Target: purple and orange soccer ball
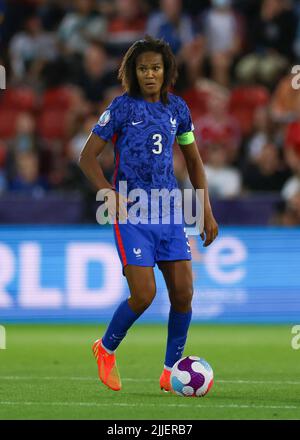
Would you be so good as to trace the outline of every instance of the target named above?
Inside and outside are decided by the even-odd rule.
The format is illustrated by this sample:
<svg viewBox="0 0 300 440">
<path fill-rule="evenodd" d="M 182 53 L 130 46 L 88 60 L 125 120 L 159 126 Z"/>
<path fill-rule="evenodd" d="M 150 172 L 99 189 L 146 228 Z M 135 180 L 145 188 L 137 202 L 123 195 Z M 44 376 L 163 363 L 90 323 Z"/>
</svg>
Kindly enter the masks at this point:
<svg viewBox="0 0 300 440">
<path fill-rule="evenodd" d="M 202 358 L 194 356 L 189 356 L 181 359 L 174 364 L 171 374 L 171 383 L 172 391 L 179 396 L 190 397 L 201 397 L 207 394 L 213 384 L 213 371 L 209 363 Z"/>
</svg>

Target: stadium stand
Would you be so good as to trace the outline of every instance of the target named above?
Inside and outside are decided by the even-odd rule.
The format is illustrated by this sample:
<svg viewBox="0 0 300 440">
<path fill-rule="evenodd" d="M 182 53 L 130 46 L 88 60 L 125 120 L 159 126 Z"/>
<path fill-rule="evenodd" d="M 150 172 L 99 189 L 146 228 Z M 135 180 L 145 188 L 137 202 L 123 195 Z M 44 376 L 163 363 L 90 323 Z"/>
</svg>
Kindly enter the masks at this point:
<svg viewBox="0 0 300 440">
<path fill-rule="evenodd" d="M 78 200 L 74 221 L 95 222 L 95 211 L 81 200 L 93 200 L 93 193 L 76 166 L 76 155 L 92 121 L 96 120 L 112 98 L 121 92 L 116 79 L 121 56 L 131 43 L 147 33 L 167 40 L 176 54 L 180 74 L 174 91 L 185 99 L 191 109 L 199 148 L 208 172 L 208 179 L 215 205 L 220 207 L 220 223 L 230 223 L 224 212 L 227 203 L 234 223 L 247 223 L 247 216 L 234 214 L 247 211 L 245 207 L 254 203 L 267 208 L 253 222 L 300 225 L 300 215 L 288 216 L 300 192 L 298 160 L 300 156 L 300 92 L 292 87 L 291 67 L 300 63 L 300 2 L 287 0 L 244 1 L 236 0 L 187 1 L 175 0 L 78 0 L 74 1 L 42 0 L 2 0 L 1 5 L 0 64 L 5 66 L 7 75 L 7 90 L 0 90 L 0 202 L 6 205 L 10 194 L 18 192 L 32 202 L 36 194 L 35 184 L 15 186 L 13 182 L 20 181 L 20 161 L 30 162 L 29 157 L 20 153 L 33 152 L 32 163 L 37 161 L 37 182 L 43 182 L 43 196 L 51 195 L 53 205 L 57 193 L 61 204 L 61 194 L 65 194 L 65 202 Z M 103 160 L 106 175 L 111 179 L 114 167 L 112 149 Z M 175 169 L 181 189 L 189 185 L 185 171 L 177 164 Z M 228 191 L 216 191 L 216 181 L 228 187 Z M 274 166 L 267 167 L 261 166 L 267 156 Z M 43 216 L 35 215 L 31 220 L 39 222 Z M 5 222 L 9 215 L 0 215 L 0 222 Z M 176 161 L 183 161 L 182 155 L 176 153 Z"/>
</svg>

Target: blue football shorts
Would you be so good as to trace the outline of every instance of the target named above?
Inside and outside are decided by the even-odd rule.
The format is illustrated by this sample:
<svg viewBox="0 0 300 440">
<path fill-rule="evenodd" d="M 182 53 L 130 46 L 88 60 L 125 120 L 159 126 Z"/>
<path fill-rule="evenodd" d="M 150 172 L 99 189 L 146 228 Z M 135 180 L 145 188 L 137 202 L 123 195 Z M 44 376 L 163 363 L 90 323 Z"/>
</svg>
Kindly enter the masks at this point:
<svg viewBox="0 0 300 440">
<path fill-rule="evenodd" d="M 117 222 L 114 225 L 114 236 L 117 249 L 123 268 L 123 275 L 125 266 L 129 264 L 140 266 L 154 266 L 158 261 L 191 260 L 191 251 L 189 241 L 183 224 L 140 224 L 135 225 L 129 222 L 125 224 Z"/>
</svg>

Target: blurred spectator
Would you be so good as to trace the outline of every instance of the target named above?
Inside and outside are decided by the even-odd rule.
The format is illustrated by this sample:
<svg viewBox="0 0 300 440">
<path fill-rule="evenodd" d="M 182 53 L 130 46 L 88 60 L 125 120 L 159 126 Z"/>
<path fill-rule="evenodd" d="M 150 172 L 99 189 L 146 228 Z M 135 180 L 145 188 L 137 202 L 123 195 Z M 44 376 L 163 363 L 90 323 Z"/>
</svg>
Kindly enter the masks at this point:
<svg viewBox="0 0 300 440">
<path fill-rule="evenodd" d="M 203 38 L 195 34 L 191 17 L 183 12 L 183 4 L 182 0 L 160 0 L 160 12 L 155 12 L 149 17 L 147 25 L 147 33 L 156 38 L 162 38 L 169 43 L 173 51 L 177 56 L 177 61 L 179 69 L 179 76 L 176 88 L 178 92 L 194 83 L 199 75 L 204 52 L 204 45 Z"/>
<path fill-rule="evenodd" d="M 211 69 L 211 76 L 213 80 L 222 85 L 227 86 L 230 84 L 230 69 L 235 59 L 241 51 L 244 31 L 244 25 L 241 16 L 236 13 L 231 6 L 231 0 L 211 0 L 211 8 L 201 16 L 199 27 L 205 38 L 206 44 L 206 57 Z"/>
<path fill-rule="evenodd" d="M 222 146 L 218 144 L 211 144 L 208 148 L 207 160 L 205 166 L 205 170 L 207 178 L 208 186 L 209 191 L 212 197 L 223 198 L 230 198 L 240 195 L 242 187 L 241 184 L 242 180 L 239 170 L 233 167 L 228 165 L 226 152 Z"/>
<path fill-rule="evenodd" d="M 24 112 L 19 114 L 16 120 L 15 136 L 8 143 L 8 152 L 6 164 L 7 174 L 10 179 L 14 173 L 14 167 L 15 157 L 20 153 L 33 152 L 39 154 L 39 171 L 45 175 L 50 172 L 55 153 L 52 146 L 48 145 L 45 141 L 38 136 L 37 131 L 37 126 L 35 118 L 29 113 Z"/>
<path fill-rule="evenodd" d="M 266 142 L 260 149 L 260 150 L 255 157 L 255 161 L 248 162 L 243 171 L 243 185 L 245 189 L 253 191 L 280 191 L 289 176 L 289 174 L 283 163 L 278 147 L 273 142 Z"/>
<path fill-rule="evenodd" d="M 44 193 L 49 187 L 47 180 L 39 175 L 39 164 L 38 155 L 32 151 L 24 151 L 22 152 L 17 152 L 15 156 L 15 172 L 13 177 L 9 182 L 9 189 L 13 191 L 26 192 L 38 196 Z"/>
<path fill-rule="evenodd" d="M 37 4 L 35 4 L 29 0 L 1 0 L 4 4 L 4 20 L 0 27 L 0 33 L 3 32 L 5 46 L 11 39 L 14 35 L 22 29 L 25 18 L 32 15 L 36 14 L 36 10 Z"/>
<path fill-rule="evenodd" d="M 237 65 L 236 73 L 240 81 L 253 83 L 257 81 L 272 87 L 275 82 L 287 66 L 289 60 L 293 60 L 293 46 L 296 34 L 297 19 L 292 9 L 287 9 L 287 5 L 285 0 L 263 0 L 261 7 L 260 14 L 249 29 L 248 36 L 252 50 L 252 53 L 244 57 Z"/>
<path fill-rule="evenodd" d="M 278 203 L 277 209 L 272 219 L 272 224 L 283 226 L 291 227 L 300 226 L 300 191 L 297 191 L 289 200 Z"/>
<path fill-rule="evenodd" d="M 147 25 L 147 34 L 148 34 L 156 38 L 162 38 L 169 43 L 174 53 L 177 54 L 183 46 L 193 41 L 194 37 L 192 22 L 190 17 L 183 13 L 182 8 L 182 0 L 160 0 L 160 11 L 154 13 L 149 17 Z"/>
<path fill-rule="evenodd" d="M 97 122 L 99 117 L 92 115 L 87 116 L 80 125 L 76 134 L 72 138 L 68 144 L 67 148 L 68 154 L 69 159 L 73 162 L 77 164 L 80 153 L 92 129 Z"/>
<path fill-rule="evenodd" d="M 275 90 L 272 98 L 271 107 L 272 118 L 277 121 L 285 123 L 293 121 L 296 118 L 300 116 L 300 92 L 295 90 L 292 86 L 293 75 L 289 74 L 282 78 Z"/>
<path fill-rule="evenodd" d="M 66 2 L 59 0 L 52 0 L 48 1 L 42 0 L 39 6 L 38 10 L 38 14 L 42 21 L 44 29 L 48 31 L 56 31 L 64 16 L 66 12 Z"/>
<path fill-rule="evenodd" d="M 36 123 L 34 118 L 31 114 L 27 113 L 21 113 L 18 118 L 16 122 L 16 133 L 15 137 L 13 141 L 13 149 L 20 152 L 27 151 L 33 151 L 37 149 L 36 140 Z"/>
<path fill-rule="evenodd" d="M 144 36 L 146 24 L 146 19 L 142 9 L 143 3 L 139 0 L 115 0 L 115 13 L 108 26 L 106 38 L 106 42 L 111 55 L 116 56 L 122 56 L 133 42 L 140 39 Z"/>
<path fill-rule="evenodd" d="M 64 17 L 59 27 L 58 32 L 59 41 L 62 45 L 63 49 L 66 54 L 83 54 L 87 47 L 90 41 L 103 41 L 107 28 L 106 19 L 99 14 L 96 9 L 96 4 L 95 0 L 75 0 L 74 3 L 75 3 L 73 11 L 67 13 Z"/>
<path fill-rule="evenodd" d="M 300 224 L 300 191 L 299 191 L 293 195 L 288 201 L 286 204 L 284 211 L 281 217 L 281 224 L 284 226 L 299 226 Z"/>
<path fill-rule="evenodd" d="M 112 18 L 115 12 L 115 2 L 110 0 L 98 0 L 97 4 L 97 8 L 99 12 L 109 20 Z"/>
<path fill-rule="evenodd" d="M 281 194 L 284 200 L 288 200 L 292 198 L 296 193 L 300 191 L 300 122 L 294 122 L 288 126 L 286 141 L 285 155 L 287 164 L 293 172 L 293 176 L 289 178 L 285 184 L 282 189 Z"/>
<path fill-rule="evenodd" d="M 124 90 L 120 84 L 118 86 L 114 86 L 109 88 L 104 91 L 103 100 L 99 102 L 99 105 L 96 112 L 98 116 L 102 114 L 107 108 L 114 99 L 124 93 Z"/>
<path fill-rule="evenodd" d="M 42 70 L 40 78 L 41 82 L 41 88 L 45 89 L 52 88 L 69 83 L 74 75 L 74 65 L 72 61 L 69 57 L 64 57 L 64 59 L 60 56 L 53 61 L 46 64 Z M 76 61 L 78 65 L 78 61 L 76 60 Z"/>
<path fill-rule="evenodd" d="M 210 6 L 211 0 L 201 0 L 201 2 L 193 0 L 184 0 L 184 10 L 189 14 L 192 16 L 196 16 L 200 13 L 203 12 Z"/>
<path fill-rule="evenodd" d="M 227 90 L 219 88 L 211 91 L 207 99 L 207 113 L 194 119 L 195 133 L 197 143 L 204 161 L 207 161 L 207 149 L 212 144 L 217 144 L 223 148 L 228 161 L 231 163 L 236 159 L 240 143 L 241 137 L 239 126 L 235 118 L 228 113 L 229 95 Z"/>
<path fill-rule="evenodd" d="M 75 81 L 77 85 L 81 87 L 87 100 L 92 103 L 97 104 L 96 111 L 99 106 L 99 102 L 103 99 L 105 90 L 113 86 L 118 85 L 117 72 L 110 67 L 108 57 L 105 48 L 101 45 L 92 42 L 87 48 L 84 54 L 83 62 L 80 67 Z"/>
<path fill-rule="evenodd" d="M 274 132 L 274 126 L 272 122 L 270 114 L 270 110 L 268 106 L 261 106 L 256 109 L 254 113 L 253 132 L 248 141 L 246 147 L 246 159 L 253 161 L 260 155 L 263 148 Z"/>
<path fill-rule="evenodd" d="M 38 76 L 42 68 L 47 61 L 53 60 L 57 57 L 58 53 L 56 46 L 56 41 L 54 35 L 43 30 L 40 18 L 35 15 L 24 18 L 24 30 L 15 34 L 10 43 L 9 49 L 12 72 L 14 77 L 18 80 L 24 79 L 27 74 L 30 79 L 35 80 Z"/>
</svg>

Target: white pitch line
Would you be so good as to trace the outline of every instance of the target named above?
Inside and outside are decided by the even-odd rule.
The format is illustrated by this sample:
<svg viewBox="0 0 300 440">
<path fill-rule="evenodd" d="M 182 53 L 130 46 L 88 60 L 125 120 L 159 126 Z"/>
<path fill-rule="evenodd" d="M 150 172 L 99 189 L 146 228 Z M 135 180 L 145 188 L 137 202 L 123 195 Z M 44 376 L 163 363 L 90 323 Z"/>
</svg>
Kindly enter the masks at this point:
<svg viewBox="0 0 300 440">
<path fill-rule="evenodd" d="M 97 376 L 93 377 L 77 376 L 18 376 L 0 376 L 0 380 L 41 380 L 58 380 L 81 381 L 98 381 Z M 300 385 L 300 381 L 296 381 L 284 380 L 280 381 L 264 380 L 254 380 L 232 379 L 215 379 L 215 383 L 242 384 L 263 384 L 280 385 Z M 140 383 L 157 382 L 157 379 L 147 378 L 140 379 L 138 378 L 121 378 L 125 382 L 133 382 Z"/>
<path fill-rule="evenodd" d="M 300 381 L 293 381 L 285 380 L 281 381 L 263 380 L 225 380 L 219 379 L 221 380 L 216 380 L 216 382 L 224 383 L 243 384 L 271 384 L 278 385 L 282 384 L 287 385 L 300 385 Z"/>
<path fill-rule="evenodd" d="M 0 405 L 15 406 L 21 405 L 22 406 L 41 406 L 39 405 L 48 406 L 63 406 L 100 407 L 109 407 L 113 406 L 124 407 L 141 407 L 140 403 L 136 404 L 122 403 L 111 402 L 107 403 L 89 402 L 43 402 L 21 401 L 20 402 L 14 401 L 0 401 Z M 165 408 L 168 407 L 176 407 L 189 408 L 194 407 L 198 408 L 225 409 L 227 408 L 244 409 L 300 409 L 300 407 L 287 405 L 239 405 L 235 404 L 221 405 L 204 405 L 198 404 L 194 405 L 180 404 L 160 404 L 143 403 L 142 407 L 156 407 L 161 406 Z"/>
<path fill-rule="evenodd" d="M 76 377 L 72 376 L 0 376 L 0 381 L 3 380 L 60 380 L 81 381 L 96 381 L 98 380 L 97 376 L 93 377 L 88 377 L 80 376 Z"/>
</svg>

